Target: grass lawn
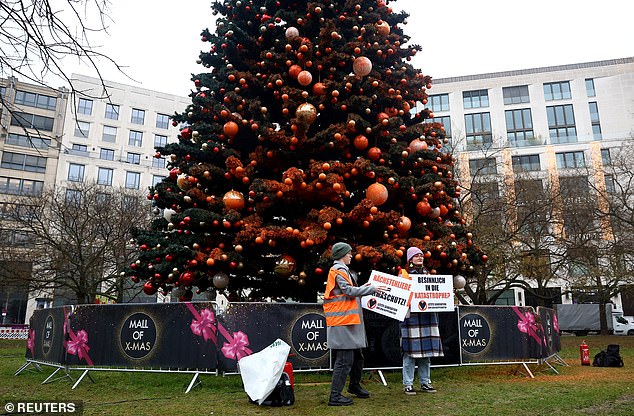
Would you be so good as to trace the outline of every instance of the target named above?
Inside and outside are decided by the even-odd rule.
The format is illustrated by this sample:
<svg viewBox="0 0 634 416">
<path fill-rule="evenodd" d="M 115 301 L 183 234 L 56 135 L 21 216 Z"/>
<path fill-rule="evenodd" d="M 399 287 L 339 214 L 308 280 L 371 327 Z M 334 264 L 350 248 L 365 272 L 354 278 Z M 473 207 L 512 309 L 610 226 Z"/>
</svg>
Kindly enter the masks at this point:
<svg viewBox="0 0 634 416">
<path fill-rule="evenodd" d="M 388 371 L 384 373 L 389 386 L 383 386 L 376 375 L 365 377 L 365 387 L 373 394 L 369 400 L 356 399 L 353 406 L 339 408 L 327 407 L 330 373 L 295 373 L 296 405 L 280 408 L 262 407 L 248 403 L 239 376 L 201 376 L 202 384 L 187 394 L 183 393 L 191 380 L 191 375 L 100 372 L 92 373 L 94 384 L 86 377 L 74 391 L 69 380 L 61 380 L 45 385 L 40 384 L 54 369 L 45 366 L 42 372 L 28 371 L 14 377 L 15 371 L 24 363 L 25 341 L 0 341 L 0 402 L 37 400 L 56 401 L 83 400 L 85 415 L 264 415 L 268 414 L 293 415 L 394 415 L 405 416 L 422 414 L 439 415 L 634 415 L 634 337 L 602 336 L 589 336 L 585 338 L 590 348 L 591 358 L 610 343 L 619 344 L 625 364 L 624 368 L 602 368 L 581 366 L 579 360 L 580 337 L 564 336 L 560 355 L 570 366 L 556 365 L 559 375 L 548 369 L 536 369 L 534 380 L 516 371 L 517 367 L 509 365 L 493 365 L 432 369 L 432 378 L 438 390 L 437 394 L 421 393 L 415 396 L 406 396 L 401 391 L 401 371 Z M 73 372 L 75 378 L 81 373 Z"/>
</svg>

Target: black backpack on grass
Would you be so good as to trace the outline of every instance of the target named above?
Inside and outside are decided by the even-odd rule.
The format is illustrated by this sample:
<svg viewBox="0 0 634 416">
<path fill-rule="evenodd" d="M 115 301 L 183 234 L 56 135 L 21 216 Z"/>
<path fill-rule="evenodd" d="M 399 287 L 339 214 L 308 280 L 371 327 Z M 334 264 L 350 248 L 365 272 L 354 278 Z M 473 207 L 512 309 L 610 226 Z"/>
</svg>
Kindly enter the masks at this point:
<svg viewBox="0 0 634 416">
<path fill-rule="evenodd" d="M 281 406 L 289 406 L 294 404 L 295 400 L 294 390 L 291 384 L 289 375 L 285 372 L 282 372 L 281 376 L 272 392 L 266 398 L 261 404 L 265 406 L 272 406 L 276 407 Z M 252 403 L 258 403 L 250 399 L 248 399 Z"/>
<path fill-rule="evenodd" d="M 624 364 L 621 356 L 620 355 L 620 348 L 618 344 L 609 344 L 607 349 L 602 351 L 595 355 L 593 363 L 593 366 L 604 367 L 623 367 Z"/>
</svg>

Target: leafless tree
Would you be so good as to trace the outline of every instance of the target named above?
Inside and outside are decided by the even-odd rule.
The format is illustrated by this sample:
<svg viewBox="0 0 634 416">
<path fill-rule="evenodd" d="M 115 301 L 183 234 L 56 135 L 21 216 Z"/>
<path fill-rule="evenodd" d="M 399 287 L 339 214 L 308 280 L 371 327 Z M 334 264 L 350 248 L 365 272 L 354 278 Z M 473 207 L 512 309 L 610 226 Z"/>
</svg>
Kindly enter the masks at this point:
<svg viewBox="0 0 634 416">
<path fill-rule="evenodd" d="M 11 227 L 4 228 L 2 253 L 4 266 L 9 265 L 11 260 L 19 259 L 32 264 L 32 272 L 27 274 L 29 287 L 33 290 L 57 291 L 56 296 L 61 292 L 78 303 L 92 303 L 97 298 L 106 298 L 121 302 L 125 289 L 130 287 L 128 280 L 120 275 L 121 271 L 133 261 L 135 248 L 129 241 L 131 228 L 135 226 L 146 226 L 150 219 L 150 205 L 144 195 L 136 191 L 108 188 L 93 184 L 81 183 L 71 187 L 44 191 L 40 196 L 17 196 L 5 206 L 4 218 L 11 221 Z M 19 233 L 18 239 L 11 236 Z"/>
</svg>

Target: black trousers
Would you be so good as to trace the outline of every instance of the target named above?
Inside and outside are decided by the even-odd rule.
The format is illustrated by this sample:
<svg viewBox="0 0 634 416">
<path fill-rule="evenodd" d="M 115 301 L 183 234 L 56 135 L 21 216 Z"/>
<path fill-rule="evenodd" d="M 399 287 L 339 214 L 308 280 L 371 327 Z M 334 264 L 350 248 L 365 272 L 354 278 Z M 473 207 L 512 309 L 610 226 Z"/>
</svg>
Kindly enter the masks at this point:
<svg viewBox="0 0 634 416">
<path fill-rule="evenodd" d="M 331 385 L 331 397 L 335 398 L 341 395 L 347 379 L 348 375 L 350 375 L 350 381 L 349 385 L 353 387 L 359 386 L 362 378 L 362 373 L 364 362 L 364 358 L 362 349 L 333 349 L 331 351 L 334 359 L 332 380 Z"/>
</svg>

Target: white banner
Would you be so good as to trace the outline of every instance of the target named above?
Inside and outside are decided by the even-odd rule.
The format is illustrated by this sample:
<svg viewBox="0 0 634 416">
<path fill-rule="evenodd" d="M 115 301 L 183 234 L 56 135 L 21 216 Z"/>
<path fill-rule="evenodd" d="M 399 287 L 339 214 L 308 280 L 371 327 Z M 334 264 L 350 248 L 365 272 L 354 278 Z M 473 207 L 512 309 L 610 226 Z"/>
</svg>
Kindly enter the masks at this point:
<svg viewBox="0 0 634 416">
<path fill-rule="evenodd" d="M 453 277 L 449 275 L 425 275 L 411 274 L 412 289 L 411 312 L 439 312 L 454 311 L 454 306 Z"/>
<path fill-rule="evenodd" d="M 373 271 L 368 282 L 376 286 L 385 286 L 389 289 L 384 293 L 376 293 L 373 295 L 364 296 L 361 300 L 363 308 L 370 310 L 382 315 L 401 321 L 403 321 L 409 309 L 409 304 L 411 293 L 412 281 L 404 278 L 376 271 Z"/>
</svg>

